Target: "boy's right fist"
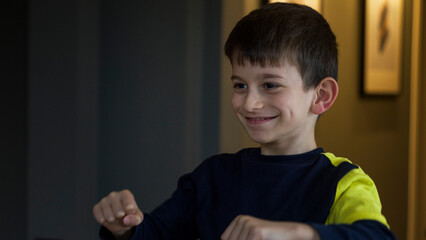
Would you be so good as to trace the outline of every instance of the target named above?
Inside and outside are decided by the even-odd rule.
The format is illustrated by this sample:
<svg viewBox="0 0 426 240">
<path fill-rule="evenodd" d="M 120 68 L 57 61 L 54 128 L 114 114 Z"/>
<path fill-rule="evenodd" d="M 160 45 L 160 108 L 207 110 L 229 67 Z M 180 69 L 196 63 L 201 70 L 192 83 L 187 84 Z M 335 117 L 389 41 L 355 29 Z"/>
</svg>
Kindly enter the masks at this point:
<svg viewBox="0 0 426 240">
<path fill-rule="evenodd" d="M 111 232 L 116 238 L 127 237 L 131 235 L 133 227 L 140 224 L 143 220 L 143 214 L 138 207 L 134 198 L 133 194 L 128 190 L 123 190 L 119 192 L 112 192 L 107 196 L 97 203 L 93 208 L 93 212 L 94 216 L 97 221 Z"/>
</svg>

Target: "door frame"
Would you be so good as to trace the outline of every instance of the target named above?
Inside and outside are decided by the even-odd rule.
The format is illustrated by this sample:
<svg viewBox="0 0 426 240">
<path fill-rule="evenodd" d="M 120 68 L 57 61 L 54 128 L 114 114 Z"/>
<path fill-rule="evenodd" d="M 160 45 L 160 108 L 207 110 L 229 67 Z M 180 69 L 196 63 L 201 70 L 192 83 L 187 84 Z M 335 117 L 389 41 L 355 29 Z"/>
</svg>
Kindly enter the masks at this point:
<svg viewBox="0 0 426 240">
<path fill-rule="evenodd" d="M 422 74 L 422 69 L 426 64 L 426 57 L 422 53 L 425 47 L 421 41 L 423 36 L 422 27 L 425 23 L 426 18 L 423 17 L 423 12 L 424 2 L 421 0 L 413 0 L 412 11 L 411 71 L 410 94 L 410 110 L 409 133 L 408 190 L 407 229 L 407 240 L 411 240 L 424 239 L 423 228 L 426 220 L 422 213 L 425 207 L 423 202 L 425 193 L 423 189 L 426 183 L 424 183 L 425 179 L 420 172 L 425 173 L 426 169 L 422 169 L 426 166 L 425 152 L 425 148 L 419 147 L 426 143 L 426 135 L 422 129 L 426 128 L 421 120 L 425 114 L 425 104 L 422 100 L 426 86 L 424 82 L 426 79 Z"/>
</svg>

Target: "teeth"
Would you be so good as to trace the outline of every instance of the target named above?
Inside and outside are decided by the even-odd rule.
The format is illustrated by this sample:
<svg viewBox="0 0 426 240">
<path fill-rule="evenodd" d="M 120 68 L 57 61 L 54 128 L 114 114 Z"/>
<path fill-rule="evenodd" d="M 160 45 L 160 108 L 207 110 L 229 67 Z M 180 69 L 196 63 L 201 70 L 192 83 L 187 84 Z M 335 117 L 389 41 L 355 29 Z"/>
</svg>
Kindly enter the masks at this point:
<svg viewBox="0 0 426 240">
<path fill-rule="evenodd" d="M 249 119 L 257 121 L 261 121 L 266 120 L 271 118 L 261 117 L 263 118 L 249 118 Z"/>
</svg>

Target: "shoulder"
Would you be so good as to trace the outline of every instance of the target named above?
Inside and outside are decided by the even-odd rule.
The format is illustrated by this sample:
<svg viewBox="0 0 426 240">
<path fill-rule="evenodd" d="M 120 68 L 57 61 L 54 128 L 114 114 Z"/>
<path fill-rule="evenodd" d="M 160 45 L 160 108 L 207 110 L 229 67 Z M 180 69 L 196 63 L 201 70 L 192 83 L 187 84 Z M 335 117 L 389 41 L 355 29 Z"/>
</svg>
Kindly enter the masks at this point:
<svg viewBox="0 0 426 240">
<path fill-rule="evenodd" d="M 348 158 L 335 156 L 333 153 L 329 152 L 325 152 L 321 154 L 330 162 L 331 166 L 332 165 L 335 167 L 343 167 L 345 166 L 353 168 L 359 168 L 359 167 L 351 162 Z"/>
<path fill-rule="evenodd" d="M 357 165 L 352 163 L 348 158 L 335 156 L 334 153 L 326 152 L 322 154 L 329 160 L 331 165 L 337 170 L 341 172 L 341 176 L 338 183 L 337 190 L 337 198 L 341 194 L 345 192 L 349 188 L 353 188 L 360 185 L 367 186 L 375 188 L 373 180 L 363 171 L 361 167 Z"/>
<path fill-rule="evenodd" d="M 348 166 L 352 166 L 352 168 L 343 175 L 339 181 L 336 188 L 335 199 L 328 219 L 326 224 L 337 223 L 343 223 L 350 224 L 356 221 L 363 220 L 376 220 L 387 226 L 389 226 L 381 212 L 381 204 L 377 189 L 372 179 L 358 166 L 354 164 L 346 158 L 338 157 L 330 153 L 324 153 L 324 154 L 336 168 Z"/>
<path fill-rule="evenodd" d="M 357 165 L 352 163 L 348 158 L 335 156 L 334 154 L 329 152 L 326 152 L 322 154 L 327 157 L 327 158 L 330 162 L 335 168 L 339 168 L 346 169 L 346 172 L 339 182 L 339 187 L 342 188 L 346 188 L 352 185 L 352 184 L 356 184 L 360 183 L 367 184 L 369 185 L 374 184 L 371 178 L 362 170 L 360 166 Z"/>
<path fill-rule="evenodd" d="M 351 172 L 354 170 L 359 169 L 359 167 L 351 162 L 348 158 L 340 157 L 335 156 L 333 153 L 327 152 L 322 152 L 320 156 L 321 161 L 319 165 L 321 170 L 320 174 L 322 179 L 323 178 L 328 181 L 333 181 L 337 184 L 343 179 Z"/>
</svg>

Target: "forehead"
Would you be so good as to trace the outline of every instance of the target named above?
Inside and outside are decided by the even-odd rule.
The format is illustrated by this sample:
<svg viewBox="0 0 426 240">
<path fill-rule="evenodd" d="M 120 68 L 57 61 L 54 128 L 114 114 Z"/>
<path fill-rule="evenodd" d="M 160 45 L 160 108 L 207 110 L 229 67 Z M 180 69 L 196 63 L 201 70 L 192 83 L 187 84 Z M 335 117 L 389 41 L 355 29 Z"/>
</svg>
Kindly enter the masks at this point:
<svg viewBox="0 0 426 240">
<path fill-rule="evenodd" d="M 291 79 L 296 80 L 300 80 L 302 83 L 302 78 L 299 70 L 295 65 L 291 64 L 287 61 L 284 61 L 278 65 L 273 65 L 269 64 L 265 65 L 257 64 L 253 64 L 246 60 L 243 64 L 239 64 L 235 62 L 232 65 L 232 71 L 233 77 L 244 78 L 258 78 L 263 76 L 267 76 L 274 75 L 284 79 L 290 80 Z"/>
<path fill-rule="evenodd" d="M 265 56 L 255 56 L 257 57 L 250 56 L 246 56 L 242 54 L 235 53 L 230 59 L 233 66 L 236 65 L 243 65 L 241 66 L 249 65 L 253 66 L 258 65 L 264 67 L 279 67 L 292 63 L 287 57 L 283 56 L 279 57 L 269 58 Z"/>
</svg>

